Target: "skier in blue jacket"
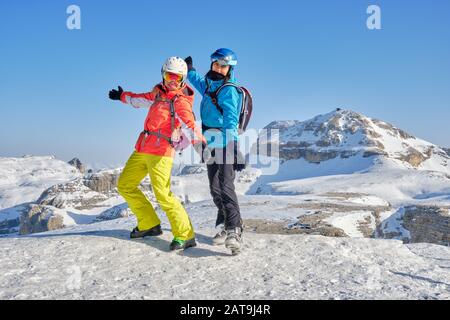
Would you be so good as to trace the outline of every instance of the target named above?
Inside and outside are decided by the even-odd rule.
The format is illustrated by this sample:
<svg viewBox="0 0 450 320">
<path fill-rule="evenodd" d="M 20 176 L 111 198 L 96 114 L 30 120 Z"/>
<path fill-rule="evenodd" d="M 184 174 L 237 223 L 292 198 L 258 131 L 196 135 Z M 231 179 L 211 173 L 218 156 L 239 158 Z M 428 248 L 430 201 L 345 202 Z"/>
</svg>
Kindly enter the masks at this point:
<svg viewBox="0 0 450 320">
<path fill-rule="evenodd" d="M 200 93 L 203 97 L 200 108 L 203 133 L 207 141 L 207 146 L 211 153 L 211 157 L 207 162 L 208 175 L 211 194 L 214 202 L 218 209 L 216 227 L 221 227 L 220 232 L 214 236 L 213 243 L 217 245 L 223 244 L 235 254 L 239 253 L 241 247 L 243 226 L 237 197 L 235 191 L 234 181 L 235 177 L 235 171 L 243 168 L 242 162 L 236 163 L 237 145 L 239 138 L 238 129 L 242 95 L 237 87 L 229 86 L 223 87 L 217 95 L 216 91 L 226 82 L 236 83 L 234 76 L 234 68 L 237 64 L 236 54 L 230 49 L 222 48 L 215 51 L 211 56 L 211 68 L 203 78 L 193 67 L 193 61 L 191 57 L 185 59 L 188 66 L 188 78 L 190 82 Z"/>
</svg>

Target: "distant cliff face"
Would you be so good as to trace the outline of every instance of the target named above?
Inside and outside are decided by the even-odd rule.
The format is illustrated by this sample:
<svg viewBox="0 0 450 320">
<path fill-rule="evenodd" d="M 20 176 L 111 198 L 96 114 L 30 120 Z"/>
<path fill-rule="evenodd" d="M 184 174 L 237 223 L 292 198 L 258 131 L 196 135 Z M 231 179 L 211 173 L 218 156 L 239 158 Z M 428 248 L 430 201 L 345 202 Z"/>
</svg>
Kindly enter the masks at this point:
<svg viewBox="0 0 450 320">
<path fill-rule="evenodd" d="M 115 192 L 117 185 L 118 180 L 120 176 L 121 170 L 117 169 L 118 170 L 112 170 L 102 171 L 95 173 L 89 174 L 84 176 L 83 183 L 84 185 L 92 190 L 102 193 Z"/>
<path fill-rule="evenodd" d="M 274 134 L 267 136 L 261 135 L 259 141 L 260 145 L 279 145 L 279 157 L 284 160 L 303 159 L 312 163 L 318 163 L 339 157 L 347 158 L 360 154 L 366 157 L 381 156 L 402 161 L 416 168 L 434 155 L 441 157 L 443 162 L 450 159 L 449 150 L 441 148 L 423 140 L 419 139 L 392 125 L 385 122 L 367 117 L 354 111 L 340 109 L 303 122 L 297 121 L 274 121 L 264 128 L 279 130 L 279 134 Z M 255 146 L 251 152 L 256 152 Z"/>
<path fill-rule="evenodd" d="M 80 172 L 80 173 L 84 174 L 86 172 L 86 168 L 84 164 L 77 158 L 73 158 L 72 160 L 67 163 L 77 168 Z"/>
</svg>

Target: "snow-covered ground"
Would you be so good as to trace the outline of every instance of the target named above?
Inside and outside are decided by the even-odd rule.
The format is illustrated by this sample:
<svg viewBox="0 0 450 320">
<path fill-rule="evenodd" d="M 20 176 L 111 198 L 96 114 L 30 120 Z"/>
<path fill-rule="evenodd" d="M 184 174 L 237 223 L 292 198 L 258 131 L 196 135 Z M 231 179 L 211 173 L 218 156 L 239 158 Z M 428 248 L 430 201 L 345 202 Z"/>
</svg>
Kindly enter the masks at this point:
<svg viewBox="0 0 450 320">
<path fill-rule="evenodd" d="M 384 200 L 395 206 L 405 205 L 432 204 L 450 205 L 450 175 L 443 172 L 406 168 L 396 160 L 387 159 L 382 161 L 378 160 L 366 168 L 357 168 L 349 169 L 353 173 L 324 173 L 329 167 L 338 170 L 343 167 L 331 160 L 318 165 L 305 163 L 303 159 L 287 161 L 280 169 L 279 174 L 271 176 L 262 177 L 258 182 L 251 187 L 251 191 L 260 194 L 288 194 L 292 195 L 305 194 L 321 194 L 329 192 L 356 193 L 369 194 Z M 296 172 L 295 176 L 292 180 L 286 177 L 289 172 Z M 317 171 L 324 174 L 310 176 Z M 316 166 L 316 170 L 312 170 L 312 166 Z M 344 160 L 340 159 L 335 162 Z"/>
<path fill-rule="evenodd" d="M 67 229 L 24 237 L 9 237 L 1 239 L 0 262 L 0 299 L 341 299 L 450 299 L 450 248 L 431 244 L 419 244 L 405 245 L 396 240 L 378 240 L 296 235 L 289 236 L 246 233 L 243 254 L 232 257 L 224 247 L 215 247 L 210 244 L 214 230 L 210 228 L 196 227 L 198 246 L 179 253 L 168 252 L 168 248 L 171 237 L 167 223 L 163 222 L 164 236 L 142 240 L 128 240 L 129 231 L 135 224 L 134 218 L 130 217 L 89 225 L 72 227 Z"/>
</svg>

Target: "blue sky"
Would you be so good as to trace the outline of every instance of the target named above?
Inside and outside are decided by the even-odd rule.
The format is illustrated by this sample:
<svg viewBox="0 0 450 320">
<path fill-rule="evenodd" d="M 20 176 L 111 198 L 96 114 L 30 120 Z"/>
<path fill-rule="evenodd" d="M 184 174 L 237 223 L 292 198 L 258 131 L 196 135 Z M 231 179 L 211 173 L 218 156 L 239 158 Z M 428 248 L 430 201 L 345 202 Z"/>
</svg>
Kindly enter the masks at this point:
<svg viewBox="0 0 450 320">
<path fill-rule="evenodd" d="M 160 80 L 160 66 L 168 56 L 193 56 L 196 67 L 202 73 L 207 73 L 210 53 L 220 47 L 229 47 L 237 52 L 239 59 L 236 75 L 240 83 L 250 88 L 254 95 L 255 111 L 251 126 L 261 128 L 274 120 L 305 120 L 338 107 L 348 108 L 389 122 L 419 137 L 444 146 L 450 146 L 450 0 L 381 1 L 347 0 L 283 1 L 182 1 L 174 0 L 170 2 L 137 0 L 121 1 L 26 1 L 0 1 L 0 34 L 2 42 L 0 53 L 0 156 L 45 155 L 52 154 L 65 161 L 75 156 L 93 165 L 115 165 L 125 163 L 143 126 L 146 110 L 137 110 L 107 99 L 108 90 L 120 84 L 127 90 L 138 92 L 147 91 Z M 366 9 L 371 4 L 380 5 L 382 12 L 382 30 L 371 31 L 366 28 Z M 66 9 L 71 3 L 81 7 L 81 30 L 67 30 L 66 25 Z M 198 115 L 200 99 L 198 95 L 194 110 Z"/>
</svg>

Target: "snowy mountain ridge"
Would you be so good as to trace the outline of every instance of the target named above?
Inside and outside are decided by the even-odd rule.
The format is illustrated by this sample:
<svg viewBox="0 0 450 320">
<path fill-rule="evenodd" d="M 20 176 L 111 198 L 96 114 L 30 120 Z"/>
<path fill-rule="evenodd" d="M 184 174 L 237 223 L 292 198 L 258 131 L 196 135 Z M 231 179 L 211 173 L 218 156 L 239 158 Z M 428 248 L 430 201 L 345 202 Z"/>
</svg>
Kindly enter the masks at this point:
<svg viewBox="0 0 450 320">
<path fill-rule="evenodd" d="M 260 136 L 260 144 L 280 144 L 280 158 L 287 160 L 303 158 L 310 162 L 316 163 L 333 159 L 338 157 L 347 158 L 360 154 L 364 157 L 380 156 L 404 162 L 408 167 L 428 169 L 442 171 L 450 174 L 448 166 L 450 158 L 447 150 L 424 140 L 417 138 L 394 126 L 385 122 L 367 117 L 359 113 L 349 110 L 338 109 L 324 115 L 320 115 L 306 121 L 275 121 L 269 124 L 265 129 L 278 129 L 280 133 L 268 136 Z"/>
</svg>

